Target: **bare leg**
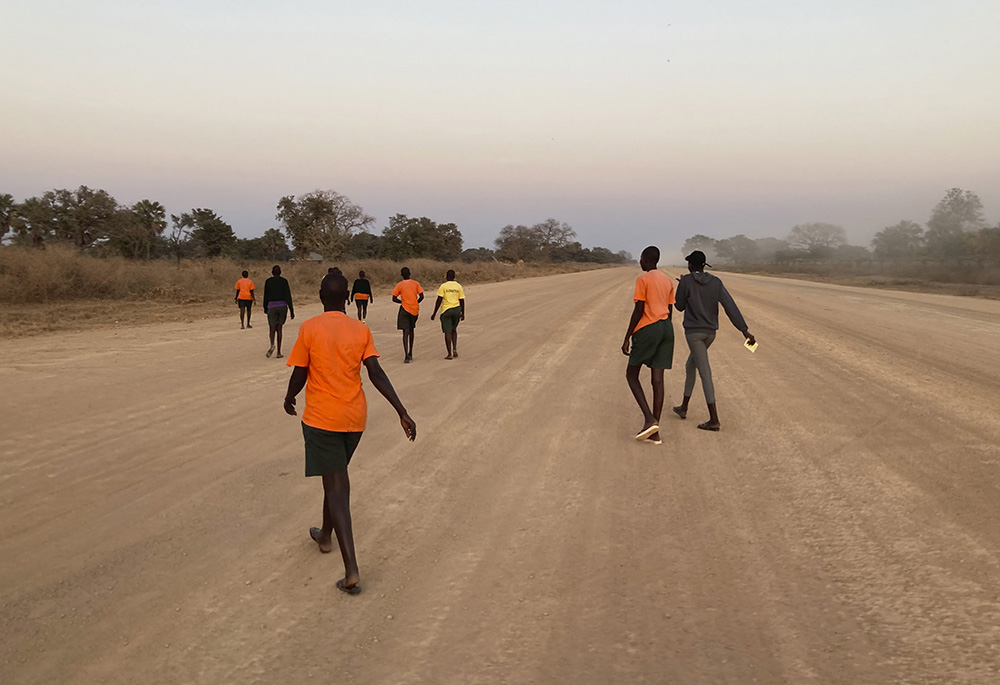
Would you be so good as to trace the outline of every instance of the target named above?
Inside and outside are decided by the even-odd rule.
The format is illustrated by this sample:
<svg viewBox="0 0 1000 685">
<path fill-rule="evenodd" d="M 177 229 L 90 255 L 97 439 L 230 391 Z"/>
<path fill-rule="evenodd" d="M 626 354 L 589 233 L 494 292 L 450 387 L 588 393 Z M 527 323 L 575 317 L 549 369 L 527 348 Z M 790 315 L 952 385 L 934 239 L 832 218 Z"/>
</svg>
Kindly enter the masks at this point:
<svg viewBox="0 0 1000 685">
<path fill-rule="evenodd" d="M 447 352 L 446 360 L 453 359 L 453 354 L 452 343 L 451 332 L 445 332 L 444 335 Z"/>
<path fill-rule="evenodd" d="M 277 357 L 282 357 L 281 349 L 282 345 L 283 335 L 283 326 L 279 324 L 276 328 L 277 350 Z"/>
<path fill-rule="evenodd" d="M 363 310 L 363 305 L 361 300 L 354 300 L 357 307 L 357 316 L 359 321 L 363 319 L 362 308 Z"/>
<path fill-rule="evenodd" d="M 664 399 L 664 369 L 651 369 L 651 380 L 653 395 L 653 400 L 652 413 L 657 424 L 660 424 Z M 649 440 L 660 440 L 659 431 L 650 436 Z"/>
<path fill-rule="evenodd" d="M 248 306 L 246 309 L 246 324 L 247 328 L 252 328 L 251 323 L 251 319 L 252 307 Z"/>
<path fill-rule="evenodd" d="M 458 358 L 457 349 L 457 341 L 458 337 L 457 333 L 457 329 L 451 332 L 452 340 L 452 347 L 453 357 Z"/>
<path fill-rule="evenodd" d="M 408 335 L 408 331 L 404 329 L 402 332 L 402 341 L 404 352 L 404 361 L 409 360 L 409 355 L 407 343 Z"/>
<path fill-rule="evenodd" d="M 245 324 L 244 322 L 246 309 L 242 307 L 240 307 L 239 311 L 240 317 L 241 329 L 245 329 Z"/>
<path fill-rule="evenodd" d="M 343 585 L 348 588 L 358 584 L 359 580 L 359 572 L 355 552 L 351 516 L 349 504 L 350 496 L 350 484 L 347 470 L 323 476 L 326 508 L 325 513 L 329 518 L 324 517 L 324 533 L 326 533 L 328 524 L 332 526 L 337 538 L 344 562 L 345 570 Z"/>
<path fill-rule="evenodd" d="M 630 389 L 644 417 L 644 420 L 643 431 L 656 423 L 655 418 L 649 407 L 640 382 L 639 375 L 641 367 L 637 366 L 627 365 L 626 378 Z"/>
</svg>

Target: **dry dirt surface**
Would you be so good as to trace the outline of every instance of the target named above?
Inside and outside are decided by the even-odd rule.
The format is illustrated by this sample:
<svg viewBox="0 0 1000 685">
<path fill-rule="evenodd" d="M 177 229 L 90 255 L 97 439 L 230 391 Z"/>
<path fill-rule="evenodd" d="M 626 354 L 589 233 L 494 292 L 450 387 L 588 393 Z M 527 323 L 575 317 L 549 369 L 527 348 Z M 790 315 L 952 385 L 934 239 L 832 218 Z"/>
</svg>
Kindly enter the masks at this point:
<svg viewBox="0 0 1000 685">
<path fill-rule="evenodd" d="M 413 364 L 403 366 L 393 304 L 377 297 L 369 319 L 387 371 L 419 427 L 418 440 L 408 444 L 390 407 L 369 386 L 370 424 L 351 468 L 354 519 L 364 592 L 353 598 L 333 588 L 342 568 L 338 554 L 320 555 L 306 531 L 321 522 L 321 484 L 304 476 L 300 424 L 280 409 L 289 370 L 266 356 L 266 325 L 259 309 L 254 330 L 240 331 L 235 317 L 0 342 L 0 683 L 998 683 L 1000 671 L 1000 302 L 733 275 L 725 278 L 761 344 L 753 355 L 726 321 L 712 350 L 723 430 L 713 435 L 694 428 L 706 415 L 698 387 L 688 421 L 665 414 L 662 447 L 631 440 L 642 421 L 624 382 L 625 360 L 619 349 L 637 269 L 625 268 L 469 287 L 469 320 L 460 329 L 460 360 L 445 361 L 441 332 L 423 310 Z M 668 375 L 668 407 L 680 398 L 686 347 L 681 337 Z M 301 320 L 320 311 L 300 292 L 299 318 L 288 327 L 289 345 Z"/>
</svg>

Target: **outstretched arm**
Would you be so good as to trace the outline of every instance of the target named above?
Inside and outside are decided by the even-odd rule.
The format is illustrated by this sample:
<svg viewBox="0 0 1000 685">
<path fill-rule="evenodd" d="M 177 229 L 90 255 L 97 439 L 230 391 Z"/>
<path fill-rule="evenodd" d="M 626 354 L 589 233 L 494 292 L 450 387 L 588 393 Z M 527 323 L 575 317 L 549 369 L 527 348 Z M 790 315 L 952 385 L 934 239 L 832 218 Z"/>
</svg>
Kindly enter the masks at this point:
<svg viewBox="0 0 1000 685">
<path fill-rule="evenodd" d="M 637 301 L 634 308 L 626 334 L 621 348 L 624 355 L 628 356 L 629 352 L 631 339 L 635 329 L 642 317 L 644 312 L 645 302 L 643 301 Z"/>
<path fill-rule="evenodd" d="M 720 297 L 720 303 L 732 323 L 745 337 L 751 344 L 755 344 L 755 337 L 749 333 L 747 325 L 741 313 L 732 297 L 724 286 L 722 286 Z"/>
<path fill-rule="evenodd" d="M 366 358 L 363 362 L 368 372 L 369 378 L 375 387 L 389 402 L 398 413 L 401 425 L 406 435 L 412 442 L 416 438 L 416 424 L 408 415 L 405 408 L 399 399 L 388 377 L 379 364 L 378 357 L 373 356 Z"/>
<path fill-rule="evenodd" d="M 443 296 L 438 296 L 435 303 L 433 311 L 431 317 L 432 322 L 434 320 L 439 308 L 443 301 Z"/>
<path fill-rule="evenodd" d="M 286 413 L 293 416 L 297 415 L 295 408 L 296 397 L 305 386 L 308 376 L 308 367 L 303 367 L 295 366 L 289 380 L 288 388 L 284 400 L 284 409 Z"/>
</svg>

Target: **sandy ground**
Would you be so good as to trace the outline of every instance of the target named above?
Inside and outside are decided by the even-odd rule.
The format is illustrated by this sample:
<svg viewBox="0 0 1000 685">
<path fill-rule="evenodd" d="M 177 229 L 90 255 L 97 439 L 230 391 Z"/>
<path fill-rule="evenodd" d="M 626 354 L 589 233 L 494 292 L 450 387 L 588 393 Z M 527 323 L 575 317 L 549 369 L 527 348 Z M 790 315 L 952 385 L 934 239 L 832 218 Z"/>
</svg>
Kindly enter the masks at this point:
<svg viewBox="0 0 1000 685">
<path fill-rule="evenodd" d="M 665 415 L 662 448 L 631 441 L 642 420 L 626 388 L 620 344 L 636 270 L 627 268 L 471 287 L 459 361 L 446 362 L 438 325 L 421 320 L 413 365 L 402 365 L 392 305 L 376 300 L 370 319 L 385 367 L 420 428 L 417 443 L 406 442 L 392 409 L 370 388 L 370 426 L 352 465 L 353 509 L 365 593 L 350 598 L 332 587 L 342 568 L 338 554 L 319 555 L 306 530 L 320 521 L 321 486 L 303 476 L 300 424 L 280 410 L 288 370 L 265 356 L 266 325 L 242 332 L 233 318 L 3 341 L 0 346 L 0 680 L 5 683 L 904 683 L 997 683 L 1000 671 L 1000 302 L 733 275 L 726 278 L 762 346 L 753 356 L 726 322 L 712 350 L 723 430 L 713 435 L 694 429 L 706 415 L 698 387 L 688 421 Z M 680 398 L 686 349 L 681 337 L 668 380 L 668 405 Z M 297 323 L 320 308 L 302 306 Z"/>
</svg>

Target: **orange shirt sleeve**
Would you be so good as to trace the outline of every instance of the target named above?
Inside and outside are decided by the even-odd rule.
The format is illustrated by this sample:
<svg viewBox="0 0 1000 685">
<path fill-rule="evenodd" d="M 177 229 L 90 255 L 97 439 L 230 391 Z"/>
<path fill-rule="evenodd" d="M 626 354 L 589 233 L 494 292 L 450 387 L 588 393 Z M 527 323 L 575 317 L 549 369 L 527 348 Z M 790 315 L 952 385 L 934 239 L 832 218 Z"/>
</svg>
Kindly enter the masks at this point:
<svg viewBox="0 0 1000 685">
<path fill-rule="evenodd" d="M 249 282 L 249 289 L 251 290 L 255 290 L 255 285 L 253 281 L 251 279 Z"/>
<path fill-rule="evenodd" d="M 420 282 L 416 282 L 416 294 L 420 294 L 424 292 L 424 291 L 419 283 Z"/>
<path fill-rule="evenodd" d="M 234 287 L 236 291 L 240 290 L 240 283 L 241 282 L 237 281 Z"/>
<path fill-rule="evenodd" d="M 634 302 L 646 301 L 647 285 L 644 278 L 641 276 L 636 279 L 636 284 L 634 294 Z"/>
<path fill-rule="evenodd" d="M 370 330 L 366 330 L 367 337 L 364 351 L 362 355 L 362 361 L 363 361 L 371 357 L 378 357 L 380 356 L 375 347 L 373 336 Z"/>
<path fill-rule="evenodd" d="M 397 283 L 394 287 L 394 288 L 391 294 L 394 297 L 398 297 L 401 293 L 402 292 L 401 287 L 400 288 L 401 283 Z"/>
<path fill-rule="evenodd" d="M 668 297 L 667 304 L 671 304 L 671 305 L 676 303 L 675 294 L 675 290 L 672 282 L 668 280 L 669 289 L 669 293 Z"/>
<path fill-rule="evenodd" d="M 305 323 L 300 328 L 297 338 L 291 352 L 288 356 L 286 366 L 303 367 L 308 367 L 310 363 L 310 358 L 308 338 L 308 328 Z"/>
</svg>

